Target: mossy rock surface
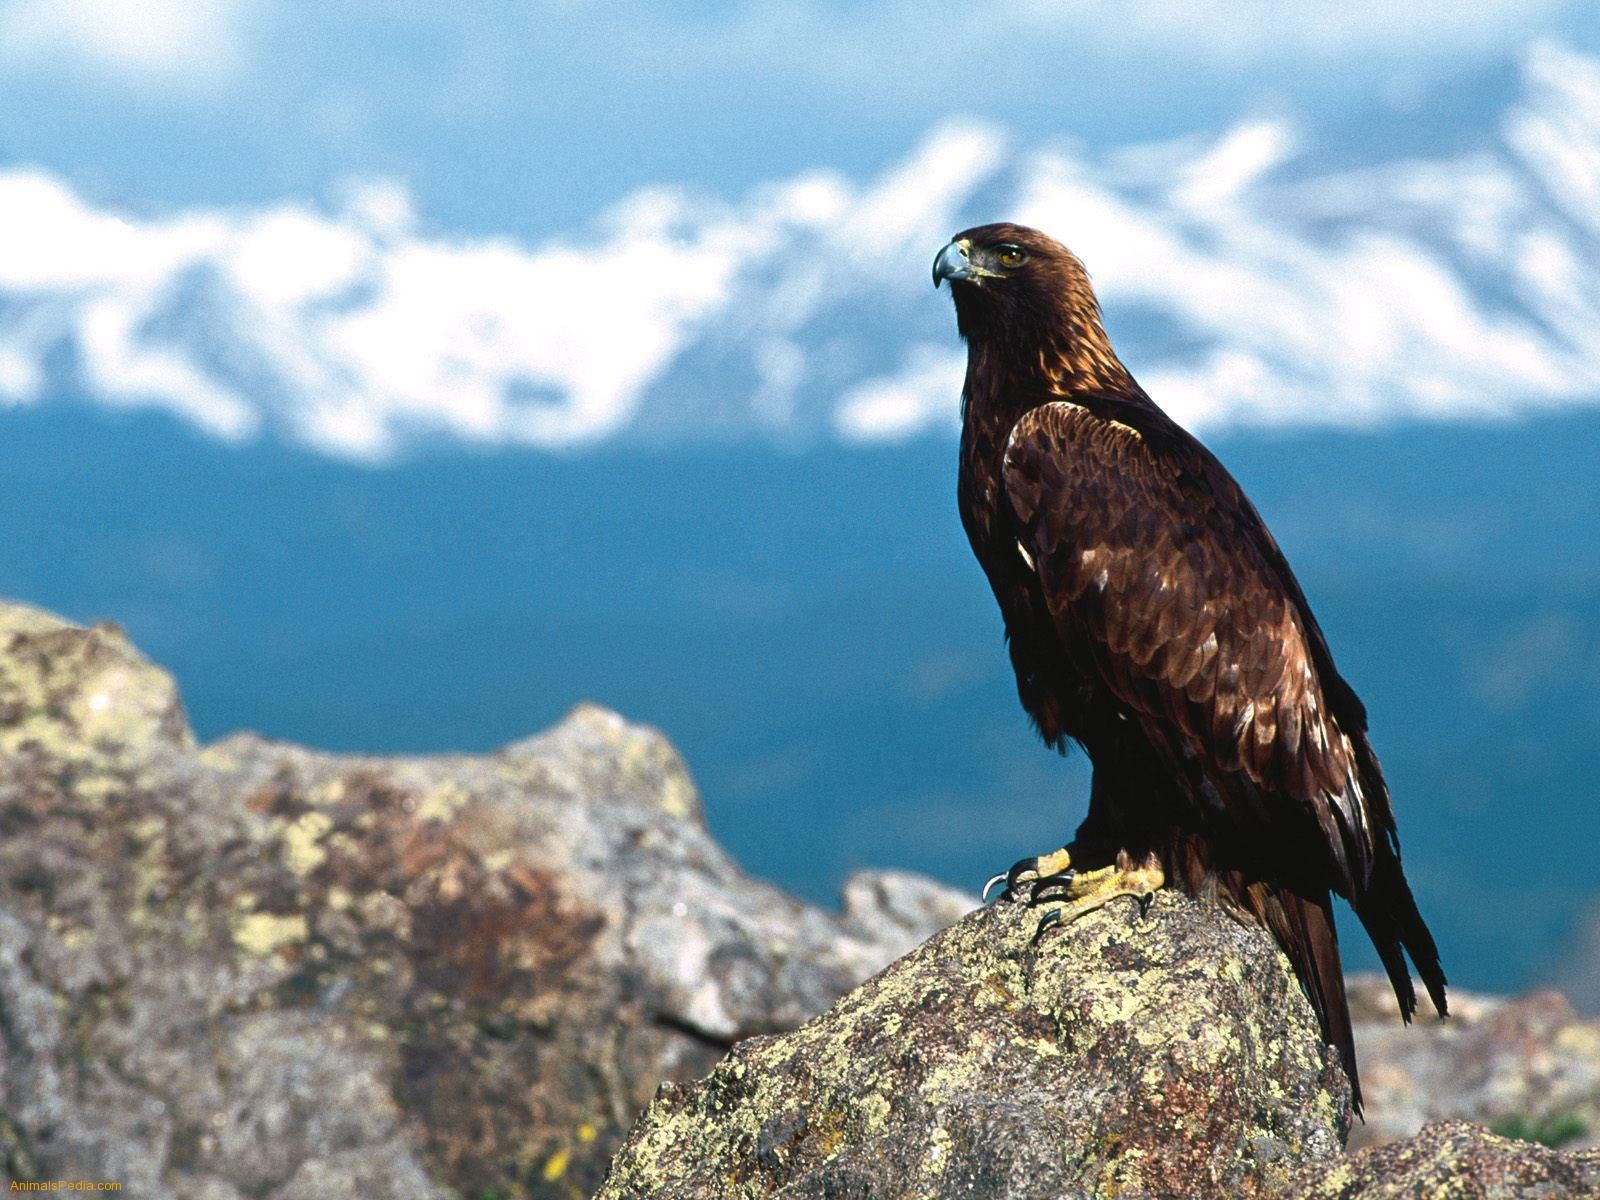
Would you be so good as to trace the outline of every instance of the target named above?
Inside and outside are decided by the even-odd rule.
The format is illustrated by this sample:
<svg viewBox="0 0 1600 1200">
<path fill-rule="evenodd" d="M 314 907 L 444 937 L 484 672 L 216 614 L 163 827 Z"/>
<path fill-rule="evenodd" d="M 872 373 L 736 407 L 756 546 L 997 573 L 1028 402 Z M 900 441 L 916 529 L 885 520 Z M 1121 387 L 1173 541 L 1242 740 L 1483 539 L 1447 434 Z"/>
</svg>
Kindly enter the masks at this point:
<svg viewBox="0 0 1600 1200">
<path fill-rule="evenodd" d="M 1161 893 L 1145 913 L 1128 898 L 1035 940 L 1038 913 L 1003 902 L 963 919 L 843 999 L 827 1013 L 790 1034 L 743 1042 L 700 1084 L 664 1087 L 617 1157 L 599 1197 L 729 1198 L 969 1198 L 1279 1196 L 1304 1164 L 1337 1161 L 1350 1117 L 1347 1085 L 1318 1034 L 1314 1016 L 1270 938 L 1203 902 Z"/>
</svg>

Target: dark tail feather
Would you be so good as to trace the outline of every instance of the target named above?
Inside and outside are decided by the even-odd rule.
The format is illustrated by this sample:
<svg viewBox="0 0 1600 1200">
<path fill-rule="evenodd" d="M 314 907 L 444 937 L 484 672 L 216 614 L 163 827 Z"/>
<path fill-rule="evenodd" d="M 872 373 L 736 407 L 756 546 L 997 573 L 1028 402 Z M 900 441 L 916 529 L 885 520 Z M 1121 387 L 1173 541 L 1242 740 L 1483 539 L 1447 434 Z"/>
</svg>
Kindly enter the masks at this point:
<svg viewBox="0 0 1600 1200">
<path fill-rule="evenodd" d="M 1421 915 L 1402 871 L 1397 851 L 1390 845 L 1383 846 L 1374 864 L 1371 882 L 1352 904 L 1375 946 L 1395 992 L 1403 1019 L 1409 1023 L 1418 1004 L 1405 955 L 1410 957 L 1439 1016 L 1447 1015 L 1446 979 L 1441 967 L 1437 946 Z"/>
<path fill-rule="evenodd" d="M 1325 888 L 1319 894 L 1303 895 L 1283 887 L 1258 881 L 1247 886 L 1243 902 L 1264 923 L 1284 950 L 1319 1019 L 1324 1039 L 1336 1049 L 1352 1089 L 1352 1107 L 1358 1116 L 1363 1109 L 1354 1041 L 1329 893 Z"/>
</svg>

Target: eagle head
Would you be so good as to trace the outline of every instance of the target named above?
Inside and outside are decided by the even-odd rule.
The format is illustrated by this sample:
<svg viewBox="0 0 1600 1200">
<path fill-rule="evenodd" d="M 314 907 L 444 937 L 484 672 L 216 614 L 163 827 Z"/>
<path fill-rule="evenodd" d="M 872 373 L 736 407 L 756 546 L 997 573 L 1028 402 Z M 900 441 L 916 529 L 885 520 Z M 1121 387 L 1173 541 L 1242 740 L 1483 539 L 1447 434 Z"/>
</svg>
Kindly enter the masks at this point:
<svg viewBox="0 0 1600 1200">
<path fill-rule="evenodd" d="M 1009 222 L 974 227 L 956 235 L 937 255 L 932 272 L 935 287 L 948 279 L 963 333 L 997 324 L 1015 329 L 1042 321 L 1050 322 L 1073 310 L 1099 311 L 1083 265 L 1064 245 L 1035 229 Z"/>
<path fill-rule="evenodd" d="M 1017 362 L 1045 362 L 1058 380 L 1100 387 L 1127 377 L 1106 338 L 1097 301 L 1084 266 L 1065 246 L 1036 229 L 1009 222 L 977 226 L 956 235 L 936 256 L 932 273 L 935 286 L 949 280 L 960 335 L 969 342 L 1008 349 Z"/>
</svg>

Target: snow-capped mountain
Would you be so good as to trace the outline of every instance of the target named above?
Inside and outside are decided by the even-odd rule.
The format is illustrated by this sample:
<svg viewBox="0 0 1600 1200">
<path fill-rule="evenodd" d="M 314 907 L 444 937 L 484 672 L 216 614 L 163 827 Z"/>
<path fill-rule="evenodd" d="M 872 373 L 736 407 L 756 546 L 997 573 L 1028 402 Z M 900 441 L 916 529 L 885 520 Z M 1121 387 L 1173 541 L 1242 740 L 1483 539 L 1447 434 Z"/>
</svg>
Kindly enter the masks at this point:
<svg viewBox="0 0 1600 1200">
<path fill-rule="evenodd" d="M 534 244 L 454 237 L 429 227 L 399 183 L 352 184 L 339 204 L 133 216 L 95 204 L 47 172 L 0 169 L 0 398 L 26 404 L 69 393 L 111 406 L 163 407 L 228 440 L 271 431 L 330 454 L 380 460 L 434 436 L 481 444 L 578 447 L 621 437 L 891 440 L 954 425 L 962 357 L 946 300 L 929 290 L 927 266 L 941 242 L 961 226 L 1002 217 L 1037 225 L 1065 239 L 1089 264 L 1122 354 L 1157 400 L 1190 424 L 1374 424 L 1390 418 L 1487 416 L 1600 401 L 1600 63 L 1548 43 L 1523 54 L 1517 99 L 1482 127 L 1462 130 L 1449 151 L 1346 167 L 1348 147 L 1287 117 L 1243 119 L 1220 134 L 1090 155 L 1065 144 L 1022 145 L 995 128 L 953 122 L 934 130 L 899 164 L 863 184 L 825 172 L 772 182 L 733 200 L 666 186 L 632 194 L 583 229 Z"/>
</svg>

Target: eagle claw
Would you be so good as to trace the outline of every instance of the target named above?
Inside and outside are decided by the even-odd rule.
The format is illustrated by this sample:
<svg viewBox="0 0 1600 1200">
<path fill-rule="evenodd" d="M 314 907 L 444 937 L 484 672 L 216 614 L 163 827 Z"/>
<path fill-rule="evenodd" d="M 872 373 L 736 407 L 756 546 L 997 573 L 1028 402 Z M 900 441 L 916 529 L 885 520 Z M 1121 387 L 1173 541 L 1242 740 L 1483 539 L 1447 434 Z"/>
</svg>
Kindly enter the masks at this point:
<svg viewBox="0 0 1600 1200">
<path fill-rule="evenodd" d="M 1032 882 L 1030 886 L 1028 902 L 1030 906 L 1037 905 L 1044 898 L 1045 894 L 1053 889 L 1070 890 L 1079 873 L 1075 870 L 1069 869 L 1063 872 L 1042 877 Z"/>
<path fill-rule="evenodd" d="M 1071 859 L 1067 850 L 1063 849 L 1045 855 L 1031 856 L 1014 863 L 1007 871 L 991 878 L 983 888 L 982 899 L 987 902 L 990 892 L 1003 881 L 1005 885 L 1000 898 L 1010 900 L 1022 900 L 1025 888 L 1027 893 L 1026 904 L 1032 906 L 1040 902 L 1043 892 L 1051 888 L 1070 888 L 1077 874 L 1070 866 Z"/>
<path fill-rule="evenodd" d="M 1061 922 L 1062 913 L 1060 908 L 1055 908 L 1047 911 L 1041 916 L 1035 931 L 1030 940 L 1030 945 L 1036 945 L 1047 931 Z"/>
</svg>

